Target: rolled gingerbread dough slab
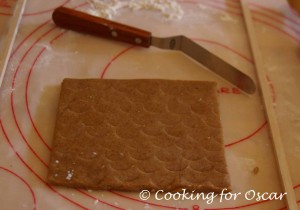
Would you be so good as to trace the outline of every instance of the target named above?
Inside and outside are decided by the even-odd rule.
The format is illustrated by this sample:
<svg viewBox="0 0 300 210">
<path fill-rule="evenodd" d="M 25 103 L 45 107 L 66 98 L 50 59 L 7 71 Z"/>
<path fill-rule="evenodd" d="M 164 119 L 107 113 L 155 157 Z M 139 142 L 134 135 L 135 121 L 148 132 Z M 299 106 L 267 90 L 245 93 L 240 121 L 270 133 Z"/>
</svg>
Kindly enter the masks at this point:
<svg viewBox="0 0 300 210">
<path fill-rule="evenodd" d="M 225 159 L 216 88 L 216 83 L 212 82 L 147 79 L 127 80 L 65 79 L 62 84 L 55 131 L 51 155 L 48 178 L 49 184 L 89 189 L 110 190 L 137 191 L 146 189 L 153 190 L 178 191 L 184 188 L 190 191 L 206 191 L 220 192 L 225 188 L 230 189 L 229 177 Z"/>
</svg>

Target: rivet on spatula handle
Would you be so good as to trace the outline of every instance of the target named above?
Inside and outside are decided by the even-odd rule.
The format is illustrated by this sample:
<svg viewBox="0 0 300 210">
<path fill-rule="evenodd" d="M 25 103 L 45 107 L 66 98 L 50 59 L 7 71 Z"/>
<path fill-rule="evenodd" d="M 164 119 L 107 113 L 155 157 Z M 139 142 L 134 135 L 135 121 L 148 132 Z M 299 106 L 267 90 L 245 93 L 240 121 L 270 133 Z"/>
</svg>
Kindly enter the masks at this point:
<svg viewBox="0 0 300 210">
<path fill-rule="evenodd" d="M 145 47 L 149 47 L 151 44 L 151 33 L 140 29 L 118 23 L 102 18 L 97 17 L 78 11 L 74 10 L 64 7 L 58 7 L 53 13 L 52 18 L 55 24 L 61 27 L 79 32 L 86 33 L 97 36 L 110 39 L 140 46 Z"/>
</svg>

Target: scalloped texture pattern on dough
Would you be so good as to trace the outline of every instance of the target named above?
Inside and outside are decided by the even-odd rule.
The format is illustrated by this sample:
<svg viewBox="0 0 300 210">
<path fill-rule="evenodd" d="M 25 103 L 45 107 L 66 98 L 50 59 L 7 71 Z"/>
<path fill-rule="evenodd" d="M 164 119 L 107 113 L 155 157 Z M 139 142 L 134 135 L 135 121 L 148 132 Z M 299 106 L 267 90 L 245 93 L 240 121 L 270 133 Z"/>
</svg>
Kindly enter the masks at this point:
<svg viewBox="0 0 300 210">
<path fill-rule="evenodd" d="M 184 188 L 191 191 L 210 191 L 219 192 L 225 188 L 230 189 L 229 177 L 225 160 L 216 87 L 215 82 L 147 79 L 126 80 L 70 79 L 65 79 L 62 84 L 55 131 L 51 155 L 48 179 L 50 184 L 91 189 L 137 191 L 145 189 L 156 190 L 178 191 Z"/>
</svg>

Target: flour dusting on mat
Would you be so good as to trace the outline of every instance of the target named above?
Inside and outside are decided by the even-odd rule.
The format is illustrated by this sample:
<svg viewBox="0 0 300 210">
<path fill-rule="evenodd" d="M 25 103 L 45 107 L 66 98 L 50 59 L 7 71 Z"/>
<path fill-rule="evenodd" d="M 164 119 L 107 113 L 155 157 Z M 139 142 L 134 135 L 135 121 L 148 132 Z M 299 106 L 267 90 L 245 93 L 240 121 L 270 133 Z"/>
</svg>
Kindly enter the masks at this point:
<svg viewBox="0 0 300 210">
<path fill-rule="evenodd" d="M 87 11 L 92 15 L 109 19 L 112 19 L 113 16 L 116 15 L 117 11 L 121 8 L 125 6 L 125 2 L 123 2 L 116 0 L 87 0 L 89 4 L 90 4 L 92 8 Z"/>
<path fill-rule="evenodd" d="M 162 14 L 165 19 L 170 20 L 178 20 L 182 19 L 184 13 L 180 5 L 176 1 L 172 0 L 132 0 L 124 1 L 126 0 L 121 1 L 117 0 L 87 0 L 92 8 L 88 12 L 93 15 L 105 18 L 112 19 L 114 15 L 116 15 L 119 9 L 123 8 L 127 8 L 133 10 L 146 10 L 158 12 Z"/>
</svg>

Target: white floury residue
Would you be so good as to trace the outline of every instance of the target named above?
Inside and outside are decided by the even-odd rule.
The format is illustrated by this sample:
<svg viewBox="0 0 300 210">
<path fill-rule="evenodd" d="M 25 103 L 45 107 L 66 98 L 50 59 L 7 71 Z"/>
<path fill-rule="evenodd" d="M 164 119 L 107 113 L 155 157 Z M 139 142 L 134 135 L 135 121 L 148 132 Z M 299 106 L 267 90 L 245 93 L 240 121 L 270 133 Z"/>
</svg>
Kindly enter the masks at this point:
<svg viewBox="0 0 300 210">
<path fill-rule="evenodd" d="M 90 5 L 91 5 L 92 9 L 91 8 L 88 12 L 92 15 L 101 17 L 109 19 L 112 19 L 113 16 L 117 14 L 117 11 L 125 6 L 125 2 L 117 0 L 87 0 Z"/>
<path fill-rule="evenodd" d="M 70 170 L 72 171 L 67 171 L 66 181 L 67 180 L 71 180 L 73 176 L 74 172 L 74 170 Z"/>
<path fill-rule="evenodd" d="M 134 10 L 144 10 L 159 11 L 166 19 L 171 20 L 178 20 L 182 18 L 184 13 L 182 9 L 178 3 L 176 1 L 172 0 L 131 0 L 129 3 L 128 7 Z"/>
<path fill-rule="evenodd" d="M 209 9 L 206 5 L 199 3 L 198 6 L 201 10 L 205 10 Z"/>
<path fill-rule="evenodd" d="M 108 19 L 112 19 L 114 15 L 116 15 L 119 9 L 124 8 L 128 8 L 132 10 L 144 10 L 160 12 L 166 19 L 171 20 L 179 20 L 183 18 L 184 13 L 180 5 L 176 1 L 172 0 L 86 0 L 91 4 L 92 9 L 88 11 L 90 14 Z"/>
</svg>

